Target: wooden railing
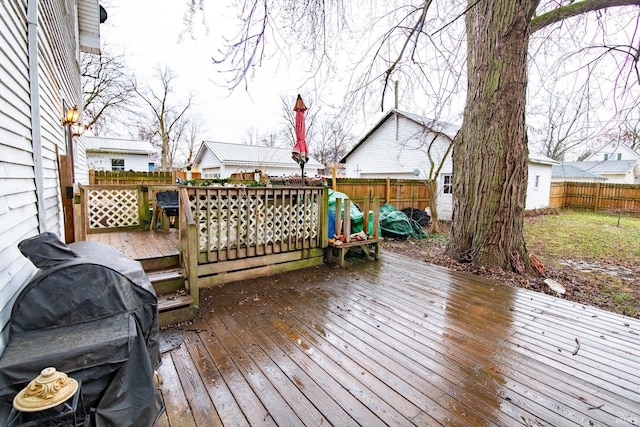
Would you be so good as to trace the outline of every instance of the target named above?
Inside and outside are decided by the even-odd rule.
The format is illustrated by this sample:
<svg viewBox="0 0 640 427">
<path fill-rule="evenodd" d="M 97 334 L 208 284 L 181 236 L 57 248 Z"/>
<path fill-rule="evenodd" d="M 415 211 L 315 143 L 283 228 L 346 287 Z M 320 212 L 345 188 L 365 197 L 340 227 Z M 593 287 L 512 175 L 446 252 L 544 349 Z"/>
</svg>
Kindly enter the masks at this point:
<svg viewBox="0 0 640 427">
<path fill-rule="evenodd" d="M 76 240 L 85 240 L 87 234 L 100 232 L 123 231 L 148 228 L 151 220 L 151 211 L 155 208 L 156 193 L 160 191 L 175 190 L 179 187 L 175 185 L 157 185 L 153 186 L 128 184 L 130 185 L 80 185 L 78 218 L 80 219 Z"/>
<path fill-rule="evenodd" d="M 181 187 L 181 216 L 183 210 L 189 210 L 197 230 L 198 287 L 210 286 L 236 280 L 316 265 L 322 263 L 322 252 L 327 243 L 326 189 L 321 187 L 290 187 L 256 188 L 220 186 L 216 187 Z M 192 232 L 181 231 L 181 246 L 190 250 L 183 258 L 193 265 L 193 248 L 195 244 Z"/>
<path fill-rule="evenodd" d="M 182 187 L 179 192 L 179 213 L 180 247 L 179 251 L 180 255 L 180 265 L 185 269 L 186 283 L 186 287 L 193 299 L 194 306 L 199 307 L 198 274 L 198 256 L 199 252 L 198 237 L 198 228 L 190 208 L 190 204 L 188 192 L 186 188 Z"/>
</svg>

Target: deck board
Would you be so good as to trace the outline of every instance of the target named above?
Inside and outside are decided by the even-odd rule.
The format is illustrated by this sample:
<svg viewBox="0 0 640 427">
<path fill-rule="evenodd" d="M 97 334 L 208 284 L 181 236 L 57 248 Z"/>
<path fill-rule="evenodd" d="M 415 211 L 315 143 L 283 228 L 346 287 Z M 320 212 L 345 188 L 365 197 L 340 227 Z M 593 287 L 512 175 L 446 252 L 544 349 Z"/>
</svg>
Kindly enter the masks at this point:
<svg viewBox="0 0 640 427">
<path fill-rule="evenodd" d="M 179 236 L 178 231 L 173 228 L 167 231 L 157 230 L 144 230 L 124 232 L 114 232 L 92 233 L 87 235 L 87 241 L 97 241 L 108 244 L 118 250 L 126 256 L 136 260 L 140 260 L 177 255 L 179 245 L 178 240 Z"/>
<path fill-rule="evenodd" d="M 163 387 L 169 425 L 330 425 L 440 425 L 444 426 L 579 425 L 638 425 L 640 421 L 640 342 L 640 321 L 550 296 L 509 286 L 384 252 L 379 262 L 349 260 L 346 268 L 321 266 L 201 290 L 200 319 L 185 327 L 185 343 L 163 356 L 163 371 L 170 375 Z"/>
</svg>

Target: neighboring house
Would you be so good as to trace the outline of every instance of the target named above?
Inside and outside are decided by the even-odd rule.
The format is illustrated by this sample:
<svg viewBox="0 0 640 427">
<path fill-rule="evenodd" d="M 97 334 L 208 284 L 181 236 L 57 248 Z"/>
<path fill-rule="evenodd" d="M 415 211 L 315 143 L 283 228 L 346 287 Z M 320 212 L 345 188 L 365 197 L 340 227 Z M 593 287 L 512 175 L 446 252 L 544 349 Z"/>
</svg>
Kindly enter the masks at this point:
<svg viewBox="0 0 640 427">
<path fill-rule="evenodd" d="M 606 178 L 591 172 L 584 170 L 565 162 L 552 166 L 552 173 L 551 182 L 602 182 L 606 181 Z"/>
<path fill-rule="evenodd" d="M 453 139 L 458 130 L 457 126 L 427 119 L 417 115 L 392 109 L 384 115 L 370 131 L 366 133 L 345 157 L 341 161 L 346 166 L 346 176 L 368 178 L 428 179 L 430 163 L 427 154 L 426 147 L 433 142 L 431 153 L 436 166 L 444 159 L 443 167 L 437 179 L 438 194 L 437 198 L 439 218 L 450 221 L 452 213 L 452 176 L 453 166 L 451 152 L 444 158 L 450 141 L 443 134 Z M 557 162 L 544 156 L 531 154 L 529 160 L 529 176 L 526 209 L 542 208 L 548 206 L 549 201 L 551 177 L 551 166 Z"/>
<path fill-rule="evenodd" d="M 623 142 L 611 141 L 603 146 L 595 152 L 583 160 L 588 161 L 603 161 L 618 160 L 616 161 L 625 160 L 635 160 L 640 161 L 640 154 L 636 152 Z"/>
<path fill-rule="evenodd" d="M 301 169 L 298 163 L 291 158 L 291 149 L 285 148 L 271 147 L 204 141 L 197 153 L 194 162 L 194 168 L 200 172 L 202 178 L 228 178 L 233 173 L 254 171 L 258 169 L 270 176 L 287 176 L 300 175 Z M 305 176 L 310 177 L 317 176 L 324 166 L 311 157 L 304 167 Z"/>
<path fill-rule="evenodd" d="M 46 232 L 53 232 L 65 240 L 65 221 L 62 204 L 67 202 L 65 192 L 61 190 L 61 181 L 65 175 L 88 181 L 86 161 L 82 139 L 74 136 L 70 125 L 63 125 L 62 119 L 66 110 L 83 103 L 80 70 L 80 51 L 99 54 L 99 33 L 100 9 L 97 0 L 5 0 L 0 10 L 0 94 L 0 225 L 0 354 L 6 345 L 6 326 L 16 296 L 35 271 L 33 265 L 19 252 L 18 243 L 27 238 Z M 60 167 L 68 167 L 63 175 Z"/>
<path fill-rule="evenodd" d="M 640 161 L 632 159 L 628 160 L 614 160 L 563 162 L 563 165 L 573 166 L 590 173 L 596 174 L 606 179 L 606 183 L 623 184 L 640 184 Z"/>
<path fill-rule="evenodd" d="M 640 154 L 631 149 L 628 145 L 617 141 L 613 141 L 606 144 L 583 161 L 579 162 L 566 162 L 562 164 L 574 166 L 584 171 L 590 172 L 601 176 L 605 178 L 607 183 L 629 184 L 640 184 Z"/>
<path fill-rule="evenodd" d="M 109 171 L 147 171 L 154 170 L 152 157 L 157 151 L 150 142 L 145 141 L 95 137 L 85 137 L 87 162 L 90 169 Z"/>
</svg>

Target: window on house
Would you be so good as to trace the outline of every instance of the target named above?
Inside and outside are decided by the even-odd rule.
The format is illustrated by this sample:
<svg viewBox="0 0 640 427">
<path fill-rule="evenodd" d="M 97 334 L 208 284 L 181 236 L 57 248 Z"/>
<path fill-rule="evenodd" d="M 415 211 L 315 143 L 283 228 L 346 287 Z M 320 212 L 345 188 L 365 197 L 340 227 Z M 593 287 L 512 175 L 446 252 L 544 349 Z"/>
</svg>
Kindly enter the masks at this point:
<svg viewBox="0 0 640 427">
<path fill-rule="evenodd" d="M 450 174 L 444 174 L 442 175 L 443 179 L 443 193 L 446 194 L 452 194 L 452 175 Z"/>
<path fill-rule="evenodd" d="M 605 161 L 608 160 L 609 156 L 610 155 L 605 153 L 604 155 L 604 159 Z"/>
<path fill-rule="evenodd" d="M 148 171 L 155 171 L 155 163 L 151 162 L 149 162 L 148 165 Z"/>
<path fill-rule="evenodd" d="M 622 160 L 622 153 L 617 153 L 617 160 Z"/>
<path fill-rule="evenodd" d="M 123 171 L 125 170 L 124 159 L 111 159 L 111 170 L 114 171 Z"/>
<path fill-rule="evenodd" d="M 535 178 L 535 184 L 534 188 L 537 189 L 540 187 L 540 175 L 536 175 Z"/>
</svg>

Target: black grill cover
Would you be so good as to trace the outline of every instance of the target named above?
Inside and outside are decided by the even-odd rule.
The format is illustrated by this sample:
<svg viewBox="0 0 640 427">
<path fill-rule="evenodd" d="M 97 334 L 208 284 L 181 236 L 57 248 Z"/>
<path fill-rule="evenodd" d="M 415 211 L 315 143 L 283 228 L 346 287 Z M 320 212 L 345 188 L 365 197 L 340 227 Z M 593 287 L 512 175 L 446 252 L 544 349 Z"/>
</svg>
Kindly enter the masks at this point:
<svg viewBox="0 0 640 427">
<path fill-rule="evenodd" d="M 86 408 L 95 408 L 96 426 L 152 426 L 163 409 L 161 396 L 153 383 L 153 372 L 160 364 L 157 300 L 154 290 L 139 262 L 130 259 L 108 245 L 97 242 L 77 242 L 66 246 L 52 233 L 44 233 L 19 243 L 19 250 L 40 269 L 18 296 L 14 304 L 9 325 L 9 342 L 0 360 L 0 398 L 3 402 L 0 414 L 8 413 L 14 395 L 46 367 L 51 366 L 82 382 L 82 391 Z"/>
</svg>

